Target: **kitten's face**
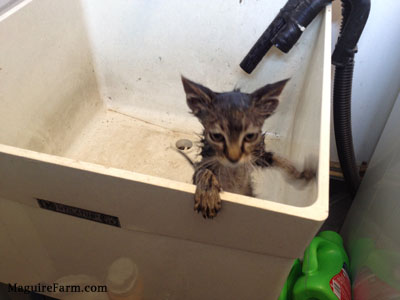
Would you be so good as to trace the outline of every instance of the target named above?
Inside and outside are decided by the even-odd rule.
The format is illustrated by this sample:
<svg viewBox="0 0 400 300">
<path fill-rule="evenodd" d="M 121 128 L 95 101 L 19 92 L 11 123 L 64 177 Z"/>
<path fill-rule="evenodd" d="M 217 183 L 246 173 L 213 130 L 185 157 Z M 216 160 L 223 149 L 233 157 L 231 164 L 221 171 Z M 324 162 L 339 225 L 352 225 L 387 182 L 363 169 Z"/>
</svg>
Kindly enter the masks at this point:
<svg viewBox="0 0 400 300">
<path fill-rule="evenodd" d="M 248 162 L 252 160 L 252 154 L 254 150 L 259 144 L 262 138 L 261 131 L 264 121 L 273 113 L 278 105 L 278 97 L 286 84 L 287 80 L 268 85 L 250 94 L 244 93 L 237 91 L 222 93 L 216 93 L 207 88 L 182 77 L 182 80 L 187 97 L 187 103 L 193 113 L 200 121 L 204 127 L 205 131 L 205 138 L 209 144 L 215 151 L 216 157 L 223 165 L 235 167 L 239 164 Z"/>
<path fill-rule="evenodd" d="M 251 154 L 256 146 L 260 143 L 261 138 L 261 128 L 263 124 L 264 118 L 257 116 L 252 113 L 251 100 L 249 95 L 238 92 L 233 92 L 229 93 L 216 94 L 212 104 L 212 109 L 207 112 L 207 115 L 200 119 L 205 129 L 205 137 L 216 153 L 216 156 L 221 163 L 228 166 L 250 161 L 251 159 Z"/>
</svg>

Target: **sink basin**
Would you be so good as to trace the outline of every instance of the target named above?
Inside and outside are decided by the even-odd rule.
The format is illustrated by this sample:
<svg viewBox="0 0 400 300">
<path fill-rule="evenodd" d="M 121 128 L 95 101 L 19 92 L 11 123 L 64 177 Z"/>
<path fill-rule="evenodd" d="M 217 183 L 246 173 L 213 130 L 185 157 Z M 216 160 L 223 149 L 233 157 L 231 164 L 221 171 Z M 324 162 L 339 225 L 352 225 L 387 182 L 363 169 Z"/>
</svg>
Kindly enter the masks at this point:
<svg viewBox="0 0 400 300">
<path fill-rule="evenodd" d="M 37 260 L 52 266 L 38 276 L 32 271 L 10 273 L 8 268 L 0 268 L 0 282 L 23 281 L 30 284 L 78 273 L 79 264 L 72 248 L 81 247 L 80 261 L 90 261 L 84 270 L 100 278 L 104 277 L 105 265 L 118 256 L 108 247 L 99 250 L 91 234 L 104 241 L 113 240 L 125 256 L 134 253 L 140 270 L 156 270 L 154 263 L 172 266 L 168 256 L 172 249 L 193 251 L 182 255 L 180 275 L 186 278 L 185 286 L 145 271 L 144 285 L 155 291 L 173 290 L 177 299 L 213 299 L 216 294 L 231 299 L 244 299 L 245 291 L 252 290 L 253 299 L 276 299 L 294 258 L 301 257 L 304 250 L 328 215 L 330 96 L 330 30 L 331 10 L 330 5 L 313 21 L 288 55 L 272 48 L 251 76 L 239 69 L 240 62 L 286 1 L 215 1 L 105 0 L 34 0 L 24 1 L 0 16 L 0 194 L 4 202 L 2 214 L 23 211 L 25 230 L 37 236 L 31 247 L 45 249 L 46 255 L 32 254 L 31 260 Z M 275 114 L 264 123 L 267 148 L 289 159 L 301 170 L 310 159 L 318 171 L 316 180 L 302 187 L 287 182 L 278 169 L 255 171 L 254 178 L 257 198 L 222 192 L 223 209 L 216 219 L 206 221 L 193 211 L 192 167 L 176 150 L 176 141 L 184 139 L 193 144 L 185 153 L 197 160 L 200 123 L 189 112 L 180 78 L 181 74 L 216 91 L 228 91 L 236 87 L 248 93 L 266 84 L 290 77 Z M 225 272 L 243 272 L 262 264 L 264 268 L 252 273 L 262 277 L 255 281 L 250 274 L 238 284 L 225 278 L 225 284 L 213 286 L 201 292 L 203 284 L 207 285 Z M 78 215 L 66 206 L 117 218 L 121 228 L 91 222 L 95 217 Z M 63 249 L 56 246 L 55 234 L 58 230 L 70 232 Z M 67 215 L 41 209 L 37 199 L 48 201 Z M 24 247 L 3 237 L 11 250 L 25 253 Z M 11 220 L 3 222 L 11 236 L 17 229 Z M 211 265 L 220 259 L 221 270 L 208 273 Z M 201 249 L 204 264 L 191 262 Z M 165 241 L 159 253 L 154 251 L 158 241 Z M 161 299 L 149 292 L 146 299 Z M 72 237 L 86 235 L 84 241 Z M 99 254 L 92 258 L 89 249 Z"/>
</svg>

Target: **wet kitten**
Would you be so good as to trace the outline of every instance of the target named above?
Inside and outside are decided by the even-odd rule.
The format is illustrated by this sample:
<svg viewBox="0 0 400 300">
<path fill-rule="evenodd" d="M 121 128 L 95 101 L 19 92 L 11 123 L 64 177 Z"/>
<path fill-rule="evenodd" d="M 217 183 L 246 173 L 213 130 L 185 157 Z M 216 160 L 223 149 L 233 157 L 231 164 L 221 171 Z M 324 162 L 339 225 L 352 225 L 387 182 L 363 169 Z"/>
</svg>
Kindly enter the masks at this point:
<svg viewBox="0 0 400 300">
<path fill-rule="evenodd" d="M 221 190 L 249 196 L 253 196 L 253 189 L 251 183 L 251 173 L 254 167 L 267 167 L 274 166 L 279 167 L 286 171 L 292 178 L 309 180 L 316 176 L 312 169 L 300 172 L 288 161 L 270 152 L 265 151 L 264 137 L 261 130 L 265 119 L 272 115 L 277 107 L 279 102 L 278 98 L 286 84 L 288 79 L 267 85 L 249 94 L 236 91 L 220 93 L 214 92 L 206 87 L 191 81 L 182 76 L 182 80 L 187 99 L 187 103 L 192 112 L 199 120 L 204 127 L 200 162 L 194 164 L 195 172 L 193 176 L 193 182 L 196 186 L 194 209 L 201 213 L 206 218 L 214 218 L 221 208 L 221 202 L 219 194 Z"/>
</svg>

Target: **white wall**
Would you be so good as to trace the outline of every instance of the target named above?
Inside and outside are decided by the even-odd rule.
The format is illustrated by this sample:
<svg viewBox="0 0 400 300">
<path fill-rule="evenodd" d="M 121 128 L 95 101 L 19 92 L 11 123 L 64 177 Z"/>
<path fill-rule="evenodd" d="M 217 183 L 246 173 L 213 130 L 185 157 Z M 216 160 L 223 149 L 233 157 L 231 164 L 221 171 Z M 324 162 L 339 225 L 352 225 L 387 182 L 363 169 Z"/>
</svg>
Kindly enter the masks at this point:
<svg viewBox="0 0 400 300">
<path fill-rule="evenodd" d="M 9 9 L 15 5 L 22 1 L 23 0 L 0 0 L 0 14 Z"/>
<path fill-rule="evenodd" d="M 367 299 L 399 299 L 400 292 L 400 278 L 398 274 L 400 262 L 400 203 L 399 199 L 400 187 L 400 142 L 399 138 L 400 120 L 400 94 L 391 114 L 371 160 L 370 165 L 349 213 L 342 231 L 351 262 L 351 271 L 353 278 L 353 300 L 365 299 L 357 291 L 371 291 L 372 297 Z"/>
<path fill-rule="evenodd" d="M 358 44 L 359 51 L 356 55 L 353 89 L 352 115 L 353 121 L 353 135 L 357 162 L 369 161 L 384 127 L 400 89 L 400 19 L 398 15 L 400 8 L 400 0 L 386 0 L 384 1 L 371 1 L 371 11 L 367 24 Z M 333 8 L 333 39 L 332 48 L 336 44 L 340 23 L 341 1 L 334 1 Z M 334 132 L 331 128 L 331 160 L 337 161 L 336 146 L 334 142 Z"/>
</svg>

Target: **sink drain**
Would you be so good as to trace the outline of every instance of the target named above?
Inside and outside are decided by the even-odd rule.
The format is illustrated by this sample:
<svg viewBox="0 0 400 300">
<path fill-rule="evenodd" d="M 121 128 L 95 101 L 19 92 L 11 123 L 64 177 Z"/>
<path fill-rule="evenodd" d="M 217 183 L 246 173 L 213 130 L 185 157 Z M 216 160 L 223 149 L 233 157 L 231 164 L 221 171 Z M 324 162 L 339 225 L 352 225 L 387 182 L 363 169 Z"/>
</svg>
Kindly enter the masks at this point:
<svg viewBox="0 0 400 300">
<path fill-rule="evenodd" d="M 182 150 L 190 150 L 188 149 L 192 148 L 193 144 L 190 140 L 186 139 L 181 139 L 177 141 L 176 144 L 175 143 L 177 149 Z"/>
</svg>

